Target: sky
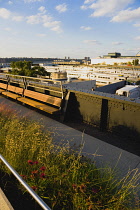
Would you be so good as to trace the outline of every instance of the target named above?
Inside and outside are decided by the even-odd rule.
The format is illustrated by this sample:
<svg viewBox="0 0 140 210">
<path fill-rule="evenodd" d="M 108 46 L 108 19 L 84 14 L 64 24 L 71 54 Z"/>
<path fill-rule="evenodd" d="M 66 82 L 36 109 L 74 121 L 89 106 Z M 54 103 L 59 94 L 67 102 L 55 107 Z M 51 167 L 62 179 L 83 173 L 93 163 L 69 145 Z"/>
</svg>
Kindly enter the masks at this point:
<svg viewBox="0 0 140 210">
<path fill-rule="evenodd" d="M 0 57 L 22 57 L 63 58 L 67 57 L 74 58 L 82 58 L 86 57 L 97 58 L 95 57 L 106 55 L 111 52 L 119 52 L 123 55 L 136 55 L 140 50 L 140 0 L 9 0 L 0 0 Z"/>
</svg>

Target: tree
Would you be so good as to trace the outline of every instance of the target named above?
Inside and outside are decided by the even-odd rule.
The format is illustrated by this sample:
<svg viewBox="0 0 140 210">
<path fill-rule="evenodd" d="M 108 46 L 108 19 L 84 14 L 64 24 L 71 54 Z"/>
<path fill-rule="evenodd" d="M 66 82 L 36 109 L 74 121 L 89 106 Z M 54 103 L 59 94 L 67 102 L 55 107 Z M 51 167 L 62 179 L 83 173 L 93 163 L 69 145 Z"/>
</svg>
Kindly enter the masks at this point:
<svg viewBox="0 0 140 210">
<path fill-rule="evenodd" d="M 46 71 L 44 67 L 36 66 L 35 65 L 32 69 L 34 72 L 34 76 L 40 75 L 41 76 L 50 76 L 50 73 Z"/>
<path fill-rule="evenodd" d="M 134 66 L 139 65 L 139 59 L 136 59 L 132 61 L 132 63 Z"/>
<path fill-rule="evenodd" d="M 12 69 L 11 74 L 13 74 L 25 76 L 31 76 L 31 71 L 30 73 L 32 62 L 28 61 L 17 61 L 15 62 L 11 62 L 11 65 Z"/>
<path fill-rule="evenodd" d="M 44 67 L 36 66 L 35 65 L 32 69 L 32 62 L 30 61 L 18 61 L 16 62 L 11 62 L 11 65 L 12 69 L 11 74 L 24 76 L 33 77 L 37 77 L 38 75 L 43 76 L 50 76 L 50 73 L 46 71 Z"/>
<path fill-rule="evenodd" d="M 132 64 L 129 60 L 127 64 L 129 65 L 133 65 Z"/>
</svg>

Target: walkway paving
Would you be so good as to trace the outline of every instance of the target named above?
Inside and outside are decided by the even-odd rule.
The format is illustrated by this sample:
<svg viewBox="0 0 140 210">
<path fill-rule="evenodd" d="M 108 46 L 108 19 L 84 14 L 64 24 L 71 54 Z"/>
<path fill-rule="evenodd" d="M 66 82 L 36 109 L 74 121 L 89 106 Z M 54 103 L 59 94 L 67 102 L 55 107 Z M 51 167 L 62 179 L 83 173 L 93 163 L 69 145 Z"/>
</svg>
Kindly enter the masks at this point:
<svg viewBox="0 0 140 210">
<path fill-rule="evenodd" d="M 0 189 L 0 210 L 15 210 L 13 208 L 6 197 L 1 188 Z"/>
</svg>

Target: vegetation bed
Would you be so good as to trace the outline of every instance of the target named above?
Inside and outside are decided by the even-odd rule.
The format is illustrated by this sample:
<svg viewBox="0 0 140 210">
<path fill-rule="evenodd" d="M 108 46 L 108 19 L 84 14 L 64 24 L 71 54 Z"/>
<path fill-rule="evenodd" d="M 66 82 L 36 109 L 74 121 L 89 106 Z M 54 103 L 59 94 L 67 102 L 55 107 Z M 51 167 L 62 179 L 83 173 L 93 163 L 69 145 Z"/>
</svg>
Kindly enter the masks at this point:
<svg viewBox="0 0 140 210">
<path fill-rule="evenodd" d="M 94 162 L 87 158 L 81 155 L 82 147 L 78 149 L 72 149 L 67 142 L 67 144 L 61 143 L 58 145 L 53 144 L 53 140 L 49 131 L 43 132 L 42 126 L 37 123 L 26 118 L 19 118 L 14 112 L 3 105 L 0 108 L 0 127 L 1 139 L 0 143 L 1 153 L 4 157 L 21 176 L 36 192 L 47 204 L 52 209 L 56 210 L 60 209 L 65 210 L 93 210 L 91 209 L 100 210 L 114 210 L 139 209 L 139 201 L 137 193 L 138 187 L 138 183 L 140 175 L 136 169 L 128 172 L 124 178 L 119 179 L 115 171 L 108 167 L 98 168 Z M 5 166 L 2 163 L 1 173 L 9 177 L 12 184 L 13 177 Z M 28 194 L 18 182 L 14 181 L 16 186 L 23 195 Z"/>
</svg>

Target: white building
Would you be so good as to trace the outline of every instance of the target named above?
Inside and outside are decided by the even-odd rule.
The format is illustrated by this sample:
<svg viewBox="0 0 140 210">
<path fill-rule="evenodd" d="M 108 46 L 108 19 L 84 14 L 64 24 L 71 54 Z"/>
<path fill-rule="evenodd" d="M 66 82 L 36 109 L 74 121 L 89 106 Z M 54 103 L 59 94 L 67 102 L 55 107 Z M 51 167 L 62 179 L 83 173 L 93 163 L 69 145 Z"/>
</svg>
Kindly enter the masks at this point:
<svg viewBox="0 0 140 210">
<path fill-rule="evenodd" d="M 126 85 L 126 86 L 117 90 L 116 93 L 117 95 L 126 96 L 132 98 L 139 98 L 140 96 L 140 86 L 130 85 Z"/>
<path fill-rule="evenodd" d="M 127 64 L 129 62 L 133 63 L 131 62 L 135 59 L 133 58 L 95 58 L 91 59 L 91 64 L 102 64 L 106 65 L 104 64 L 110 65 L 114 65 L 114 63 L 120 64 L 125 63 Z M 139 59 L 140 61 L 140 58 L 136 58 Z"/>
</svg>

